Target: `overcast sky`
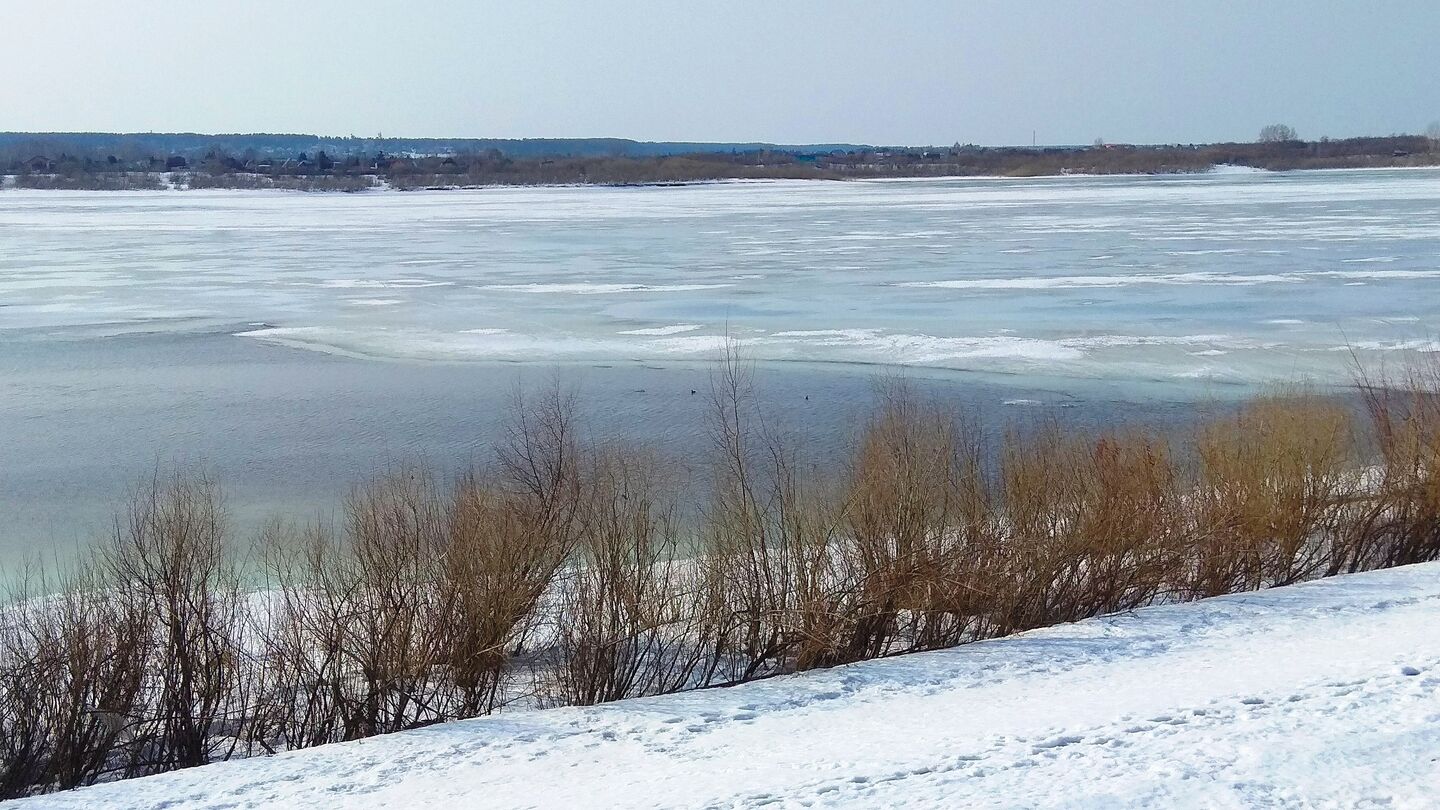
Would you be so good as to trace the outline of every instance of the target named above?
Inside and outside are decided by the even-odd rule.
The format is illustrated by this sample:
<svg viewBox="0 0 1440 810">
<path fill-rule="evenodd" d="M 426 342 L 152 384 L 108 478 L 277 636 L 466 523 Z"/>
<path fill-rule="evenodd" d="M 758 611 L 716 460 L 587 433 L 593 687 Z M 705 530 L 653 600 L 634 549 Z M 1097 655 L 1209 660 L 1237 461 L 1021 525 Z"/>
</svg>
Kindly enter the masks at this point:
<svg viewBox="0 0 1440 810">
<path fill-rule="evenodd" d="M 251 0 L 239 1 L 0 0 L 0 130 L 264 132 L 455 137 L 625 137 L 646 140 L 995 144 L 1056 143 L 1251 140 L 1266 122 L 1287 122 L 1306 138 L 1421 131 L 1440 116 L 1440 0 L 893 0 L 889 2 L 746 0 L 701 3 L 672 0 L 409 0 Z"/>
</svg>

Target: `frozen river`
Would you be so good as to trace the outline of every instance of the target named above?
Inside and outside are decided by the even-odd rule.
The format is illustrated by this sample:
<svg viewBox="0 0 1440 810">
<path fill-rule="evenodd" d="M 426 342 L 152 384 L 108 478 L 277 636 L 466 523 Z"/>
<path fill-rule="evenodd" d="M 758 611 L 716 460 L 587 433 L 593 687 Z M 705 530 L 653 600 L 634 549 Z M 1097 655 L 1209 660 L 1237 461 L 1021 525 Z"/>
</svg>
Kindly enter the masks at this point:
<svg viewBox="0 0 1440 810">
<path fill-rule="evenodd" d="M 535 188 L 403 194 L 323 195 L 252 193 L 61 194 L 8 192 L 0 196 L 0 326 L 11 330 L 186 331 L 232 327 L 249 338 L 371 358 L 438 360 L 670 360 L 710 358 L 727 330 L 757 359 L 902 364 L 1009 373 L 1158 380 L 1262 381 L 1299 375 L 1330 376 L 1345 367 L 1346 349 L 1432 347 L 1440 311 L 1440 171 L 1376 171 L 1150 177 L 898 182 L 718 184 L 673 188 Z"/>
<path fill-rule="evenodd" d="M 736 183 L 669 188 L 537 188 L 344 195 L 229 192 L 85 193 L 0 191 L 0 511 L 11 530 L 10 547 L 86 534 L 139 470 L 176 459 L 210 464 L 225 478 L 239 512 L 329 502 L 351 480 L 385 462 L 425 455 L 445 467 L 462 462 L 493 429 L 496 409 L 521 362 L 582 375 L 604 430 L 693 443 L 696 405 L 690 395 L 727 334 L 763 366 L 772 396 L 824 445 L 848 436 L 874 364 L 906 364 L 947 395 L 1002 415 L 1010 403 L 1064 404 L 1091 422 L 1114 416 L 1117 402 L 1159 419 L 1180 418 L 1187 404 L 1281 380 L 1344 381 L 1352 355 L 1393 360 L 1440 345 L 1440 170 L 1012 180 Z"/>
</svg>

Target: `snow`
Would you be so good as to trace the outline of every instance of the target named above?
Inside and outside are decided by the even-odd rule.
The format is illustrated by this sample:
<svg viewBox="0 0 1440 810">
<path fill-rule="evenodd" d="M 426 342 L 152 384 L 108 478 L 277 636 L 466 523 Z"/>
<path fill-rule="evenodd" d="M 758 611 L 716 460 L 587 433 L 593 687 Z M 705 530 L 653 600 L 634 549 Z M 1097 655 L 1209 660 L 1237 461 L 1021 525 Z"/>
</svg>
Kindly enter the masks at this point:
<svg viewBox="0 0 1440 810">
<path fill-rule="evenodd" d="M 655 807 L 848 806 L 885 807 L 1432 807 L 1440 774 L 1440 562 L 1344 577 L 1184 605 L 1157 607 L 962 647 L 719 689 L 603 705 L 497 716 L 259 759 L 245 760 L 22 801 L 17 808 L 304 807 Z"/>
<path fill-rule="evenodd" d="M 1269 173 L 1268 170 L 1260 168 L 1233 164 L 1216 164 L 1208 170 L 1208 174 L 1219 175 L 1261 175 Z"/>
</svg>

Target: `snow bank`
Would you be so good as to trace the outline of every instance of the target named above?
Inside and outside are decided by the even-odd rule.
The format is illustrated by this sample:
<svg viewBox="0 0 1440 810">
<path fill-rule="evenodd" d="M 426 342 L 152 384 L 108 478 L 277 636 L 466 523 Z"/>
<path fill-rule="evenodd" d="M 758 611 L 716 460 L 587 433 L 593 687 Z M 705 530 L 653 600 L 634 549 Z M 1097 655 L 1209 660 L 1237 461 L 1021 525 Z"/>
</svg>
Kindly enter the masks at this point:
<svg viewBox="0 0 1440 810">
<path fill-rule="evenodd" d="M 1246 175 L 1267 174 L 1272 173 L 1265 169 L 1248 166 L 1232 164 L 1216 164 L 1208 170 L 1208 174 L 1223 175 Z"/>
<path fill-rule="evenodd" d="M 18 802 L 16 808 L 305 807 L 634 807 L 794 805 L 916 807 L 1076 807 L 1431 806 L 1440 776 L 1440 562 L 1096 619 L 951 650 L 872 662 L 726 689 L 466 721 L 383 737 L 196 769 Z"/>
</svg>

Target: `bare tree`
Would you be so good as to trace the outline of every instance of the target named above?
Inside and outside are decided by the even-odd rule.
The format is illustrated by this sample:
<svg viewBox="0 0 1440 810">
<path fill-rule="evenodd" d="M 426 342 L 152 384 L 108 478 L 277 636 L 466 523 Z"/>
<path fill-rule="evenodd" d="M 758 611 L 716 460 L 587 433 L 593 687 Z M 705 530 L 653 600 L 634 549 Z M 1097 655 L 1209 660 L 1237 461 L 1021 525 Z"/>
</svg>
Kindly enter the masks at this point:
<svg viewBox="0 0 1440 810">
<path fill-rule="evenodd" d="M 1279 143 L 1299 140 L 1298 134 L 1292 126 L 1277 123 L 1268 125 L 1262 128 L 1257 141 L 1264 143 Z"/>
</svg>

